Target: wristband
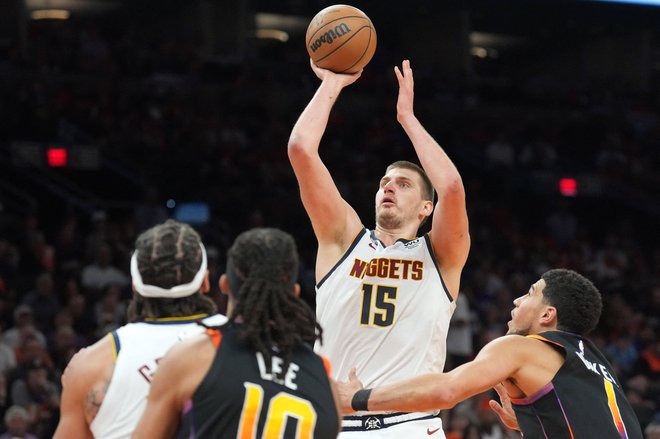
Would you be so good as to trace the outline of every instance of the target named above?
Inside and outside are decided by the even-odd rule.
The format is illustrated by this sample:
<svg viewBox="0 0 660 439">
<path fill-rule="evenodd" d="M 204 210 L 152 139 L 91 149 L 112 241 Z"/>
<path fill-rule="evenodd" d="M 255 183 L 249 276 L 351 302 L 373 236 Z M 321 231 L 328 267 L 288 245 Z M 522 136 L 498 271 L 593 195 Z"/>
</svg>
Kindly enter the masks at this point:
<svg viewBox="0 0 660 439">
<path fill-rule="evenodd" d="M 368 402 L 372 389 L 368 389 L 360 389 L 354 394 L 351 402 L 351 406 L 353 410 L 358 411 L 368 411 Z"/>
</svg>

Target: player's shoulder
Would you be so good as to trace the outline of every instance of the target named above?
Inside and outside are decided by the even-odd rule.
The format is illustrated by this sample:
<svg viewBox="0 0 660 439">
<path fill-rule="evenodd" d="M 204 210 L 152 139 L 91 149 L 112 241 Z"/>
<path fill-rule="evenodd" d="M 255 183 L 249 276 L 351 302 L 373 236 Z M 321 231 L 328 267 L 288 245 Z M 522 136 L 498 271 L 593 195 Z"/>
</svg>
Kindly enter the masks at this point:
<svg viewBox="0 0 660 439">
<path fill-rule="evenodd" d="M 159 364 L 159 371 L 164 370 L 169 370 L 175 377 L 177 373 L 186 373 L 186 371 L 196 370 L 199 368 L 207 368 L 215 355 L 216 350 L 211 337 L 206 333 L 198 333 L 187 337 L 180 342 L 173 345 Z"/>
<path fill-rule="evenodd" d="M 526 336 L 514 334 L 508 334 L 492 341 L 488 345 L 506 355 L 514 355 L 517 357 L 524 357 L 528 359 L 535 360 L 544 357 L 548 351 L 556 349 L 555 345 L 561 347 L 561 344 L 533 335 Z"/>
<path fill-rule="evenodd" d="M 205 349 L 213 345 L 209 342 L 209 336 L 205 333 L 200 333 L 198 334 L 191 335 L 184 339 L 180 342 L 175 344 L 168 350 L 167 355 L 175 357 L 184 354 L 190 354 L 194 353 L 199 349 Z M 190 356 L 186 356 L 183 358 L 194 361 L 194 355 Z"/>
<path fill-rule="evenodd" d="M 199 350 L 214 350 L 213 347 L 218 346 L 222 339 L 224 329 L 228 327 L 229 318 L 221 314 L 217 314 L 205 318 L 199 321 L 198 330 L 187 332 L 180 342 L 172 346 L 168 352 L 168 356 L 172 352 L 176 355 L 183 355 L 199 353 Z M 189 357 L 194 358 L 195 354 Z"/>
<path fill-rule="evenodd" d="M 525 343 L 526 337 L 520 335 L 514 334 L 508 334 L 501 336 L 494 339 L 487 344 L 487 346 L 491 346 L 500 348 L 510 346 L 516 346 L 521 343 Z"/>
<path fill-rule="evenodd" d="M 81 383 L 95 379 L 107 370 L 113 367 L 115 351 L 111 341 L 108 335 L 107 335 L 91 345 L 83 348 L 73 355 L 66 367 L 62 377 L 62 381 Z"/>
<path fill-rule="evenodd" d="M 491 341 L 483 348 L 493 352 L 497 352 L 505 355 L 514 354 L 518 355 L 541 349 L 543 344 L 532 338 L 516 334 L 506 334 Z"/>
<path fill-rule="evenodd" d="M 108 356 L 108 354 L 113 355 L 114 349 L 112 338 L 112 333 L 108 333 L 90 346 L 85 347 L 79 350 L 72 358 L 72 363 L 75 358 L 77 362 L 90 362 L 97 358 L 103 359 L 101 358 Z"/>
</svg>

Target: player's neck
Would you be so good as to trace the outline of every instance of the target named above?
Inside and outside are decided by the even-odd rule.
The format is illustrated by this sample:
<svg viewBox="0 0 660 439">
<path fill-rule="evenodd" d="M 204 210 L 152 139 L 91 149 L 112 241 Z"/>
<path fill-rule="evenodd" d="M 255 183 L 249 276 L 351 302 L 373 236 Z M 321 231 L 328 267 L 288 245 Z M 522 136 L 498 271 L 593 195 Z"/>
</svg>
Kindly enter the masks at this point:
<svg viewBox="0 0 660 439">
<path fill-rule="evenodd" d="M 382 227 L 377 224 L 374 231 L 376 236 L 385 246 L 389 246 L 394 244 L 397 240 L 401 239 L 405 239 L 409 240 L 416 237 L 416 231 L 409 228 L 386 229 Z"/>
</svg>

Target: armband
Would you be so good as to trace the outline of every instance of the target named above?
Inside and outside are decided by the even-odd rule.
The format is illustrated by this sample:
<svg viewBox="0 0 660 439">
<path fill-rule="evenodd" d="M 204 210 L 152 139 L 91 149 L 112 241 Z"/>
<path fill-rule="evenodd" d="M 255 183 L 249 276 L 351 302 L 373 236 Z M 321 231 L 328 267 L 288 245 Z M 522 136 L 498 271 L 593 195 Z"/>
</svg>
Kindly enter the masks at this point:
<svg viewBox="0 0 660 439">
<path fill-rule="evenodd" d="M 360 389 L 354 394 L 351 402 L 351 406 L 353 410 L 358 411 L 368 411 L 368 402 L 372 389 L 368 389 Z"/>
</svg>

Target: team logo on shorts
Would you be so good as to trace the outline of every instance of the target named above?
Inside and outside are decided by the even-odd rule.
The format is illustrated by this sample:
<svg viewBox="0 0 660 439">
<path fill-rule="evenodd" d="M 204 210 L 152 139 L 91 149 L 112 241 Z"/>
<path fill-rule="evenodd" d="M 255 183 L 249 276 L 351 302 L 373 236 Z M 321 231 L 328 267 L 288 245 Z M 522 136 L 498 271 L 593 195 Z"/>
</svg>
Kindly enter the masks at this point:
<svg viewBox="0 0 660 439">
<path fill-rule="evenodd" d="M 381 428 L 381 422 L 378 418 L 372 417 L 368 417 L 364 422 L 366 430 L 379 429 Z"/>
</svg>

